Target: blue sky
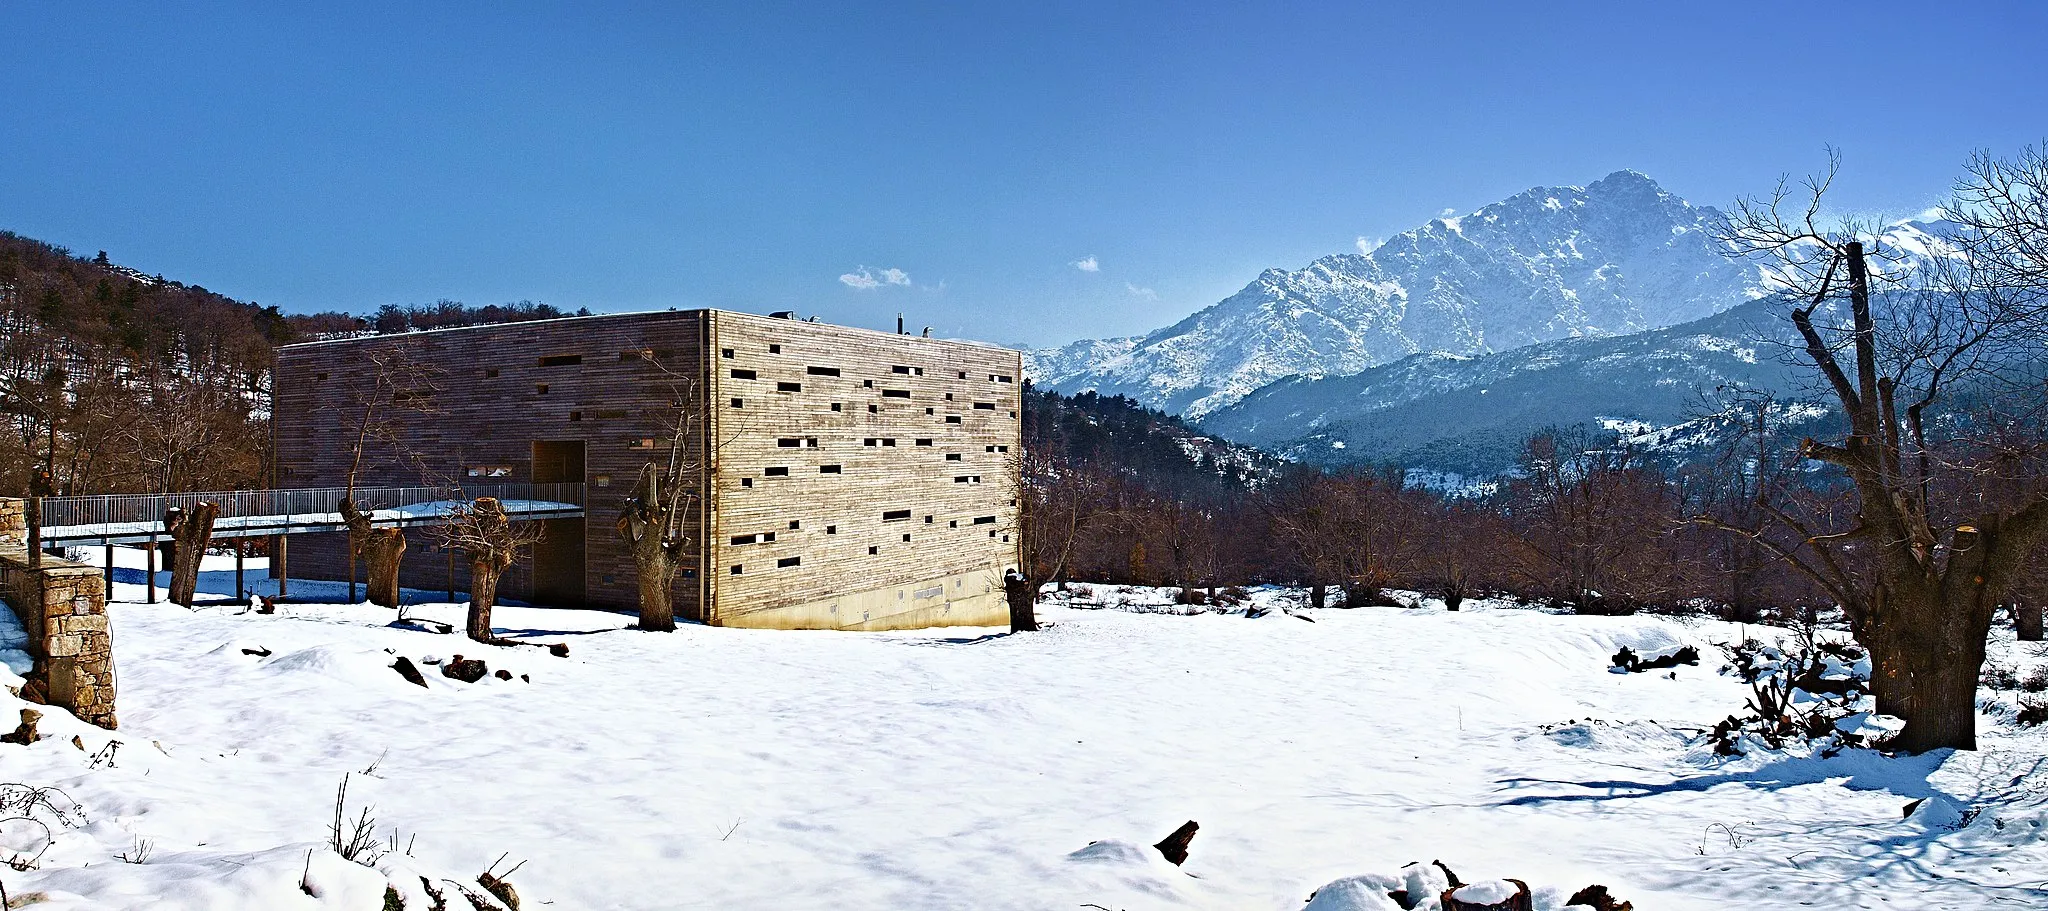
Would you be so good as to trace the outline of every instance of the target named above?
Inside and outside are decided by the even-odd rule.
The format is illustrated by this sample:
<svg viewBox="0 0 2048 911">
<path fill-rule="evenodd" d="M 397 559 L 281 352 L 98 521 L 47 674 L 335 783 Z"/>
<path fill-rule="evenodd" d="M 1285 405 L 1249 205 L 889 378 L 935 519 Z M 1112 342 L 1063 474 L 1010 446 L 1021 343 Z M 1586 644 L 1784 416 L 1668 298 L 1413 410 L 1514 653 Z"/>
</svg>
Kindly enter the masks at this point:
<svg viewBox="0 0 2048 911">
<path fill-rule="evenodd" d="M 1910 215 L 1937 201 L 1971 149 L 2009 152 L 2048 134 L 2048 3 L 1677 4 L 1673 3 L 869 4 L 135 4 L 15 0 L 0 8 L 0 227 L 288 310 L 371 309 L 385 302 L 537 300 L 600 311 L 703 306 L 816 313 L 833 322 L 889 327 L 898 311 L 942 334 L 1037 344 L 1151 330 L 1236 291 L 1267 267 L 1288 267 L 1542 184 L 1584 184 L 1621 167 L 1642 170 L 1691 201 L 1718 204 L 1819 164 L 1830 142 L 1845 154 L 1841 208 Z"/>
</svg>

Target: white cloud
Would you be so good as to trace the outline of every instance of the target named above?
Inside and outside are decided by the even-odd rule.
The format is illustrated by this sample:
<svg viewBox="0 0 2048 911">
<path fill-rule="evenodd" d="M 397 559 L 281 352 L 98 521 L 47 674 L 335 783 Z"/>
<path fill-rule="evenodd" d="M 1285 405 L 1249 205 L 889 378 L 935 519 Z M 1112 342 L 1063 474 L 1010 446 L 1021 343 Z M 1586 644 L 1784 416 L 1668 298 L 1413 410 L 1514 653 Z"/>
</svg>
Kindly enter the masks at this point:
<svg viewBox="0 0 2048 911">
<path fill-rule="evenodd" d="M 1378 247 L 1383 244 L 1383 240 L 1379 238 L 1374 238 L 1361 235 L 1355 238 L 1355 244 L 1360 254 L 1369 254 Z"/>
<path fill-rule="evenodd" d="M 1447 207 L 1440 211 L 1439 217 L 1447 218 L 1456 215 L 1457 213 L 1455 208 Z"/>
<path fill-rule="evenodd" d="M 912 283 L 907 273 L 900 269 L 892 268 L 874 270 L 862 265 L 855 271 L 839 275 L 839 281 L 852 288 L 862 290 L 870 290 L 886 285 L 910 286 Z"/>
<path fill-rule="evenodd" d="M 1089 273 L 1096 273 L 1100 271 L 1100 266 L 1096 256 L 1091 254 L 1080 260 L 1071 263 L 1073 266 L 1081 271 Z"/>
<path fill-rule="evenodd" d="M 1128 282 L 1126 284 L 1127 291 L 1134 296 L 1147 299 L 1157 299 L 1159 294 L 1153 289 L 1144 287 L 1140 287 Z"/>
</svg>

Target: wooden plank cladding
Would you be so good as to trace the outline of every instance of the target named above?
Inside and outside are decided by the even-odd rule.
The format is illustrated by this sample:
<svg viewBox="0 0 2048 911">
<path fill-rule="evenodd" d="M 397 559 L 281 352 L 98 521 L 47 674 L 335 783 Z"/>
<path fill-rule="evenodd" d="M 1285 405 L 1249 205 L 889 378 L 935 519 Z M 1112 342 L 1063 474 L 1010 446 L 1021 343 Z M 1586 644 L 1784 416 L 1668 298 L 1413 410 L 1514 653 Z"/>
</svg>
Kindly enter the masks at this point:
<svg viewBox="0 0 2048 911">
<path fill-rule="evenodd" d="M 508 577 L 506 597 L 543 603 L 632 609 L 637 595 L 632 564 L 613 526 L 643 464 L 664 454 L 685 407 L 698 434 L 686 442 L 713 464 L 702 509 L 692 516 L 689 532 L 704 543 L 702 559 L 674 586 L 677 616 L 730 626 L 873 629 L 1006 622 L 1000 575 L 1019 559 L 1015 508 L 1021 439 L 1020 354 L 989 346 L 712 310 L 695 310 L 576 318 L 287 346 L 279 354 L 275 427 L 280 487 L 340 485 L 349 467 L 355 417 L 374 398 L 388 430 L 367 445 L 358 485 L 582 480 L 588 483 L 585 520 L 557 520 L 523 572 Z M 428 590 L 467 585 L 466 574 L 415 537 L 402 583 Z M 347 571 L 339 536 L 293 542 L 293 575 L 341 578 Z M 430 368 L 395 385 L 379 366 L 395 360 Z"/>
<path fill-rule="evenodd" d="M 709 573 L 711 621 L 724 625 L 806 628 L 870 628 L 1007 622 L 1000 576 L 1019 559 L 1015 523 L 1021 428 L 1020 354 L 1013 351 L 973 344 L 715 311 L 708 313 L 719 365 L 709 373 L 716 386 L 710 432 L 719 443 Z M 954 483 L 963 474 L 981 477 L 981 483 Z M 976 516 L 995 516 L 993 523 L 972 525 Z"/>
</svg>

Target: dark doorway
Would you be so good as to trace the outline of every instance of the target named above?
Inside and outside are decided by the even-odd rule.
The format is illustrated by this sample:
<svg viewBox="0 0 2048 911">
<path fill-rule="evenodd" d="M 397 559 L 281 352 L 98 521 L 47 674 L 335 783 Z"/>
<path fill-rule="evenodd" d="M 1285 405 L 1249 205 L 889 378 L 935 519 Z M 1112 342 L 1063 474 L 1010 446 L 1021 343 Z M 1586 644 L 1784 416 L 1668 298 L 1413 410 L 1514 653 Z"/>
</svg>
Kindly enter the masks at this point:
<svg viewBox="0 0 2048 911">
<path fill-rule="evenodd" d="M 585 523 L 583 519 L 558 519 L 545 522 L 545 538 L 533 548 L 532 600 L 537 604 L 564 607 L 582 607 L 585 599 Z M 562 483 L 583 483 L 585 479 L 585 442 L 579 441 L 534 441 L 532 481 L 537 484 Z"/>
<path fill-rule="evenodd" d="M 580 440 L 568 441 L 534 441 L 533 446 L 533 464 L 532 479 L 534 483 L 581 483 L 585 481 L 585 442 Z"/>
</svg>

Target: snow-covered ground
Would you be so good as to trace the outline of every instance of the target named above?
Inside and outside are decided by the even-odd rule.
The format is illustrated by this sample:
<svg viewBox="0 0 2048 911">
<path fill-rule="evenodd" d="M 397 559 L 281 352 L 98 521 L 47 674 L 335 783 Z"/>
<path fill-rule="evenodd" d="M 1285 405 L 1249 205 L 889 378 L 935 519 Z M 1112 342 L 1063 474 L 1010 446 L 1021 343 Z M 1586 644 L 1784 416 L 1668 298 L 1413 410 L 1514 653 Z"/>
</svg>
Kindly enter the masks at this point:
<svg viewBox="0 0 2048 911">
<path fill-rule="evenodd" d="M 418 880 L 469 885 L 502 854 L 526 908 L 607 909 L 1379 909 L 1408 862 L 1440 860 L 1468 880 L 1525 879 L 1550 909 L 1576 888 L 1599 882 L 1640 908 L 2036 908 L 2048 903 L 2041 769 L 2048 736 L 1987 716 L 1981 752 L 1898 759 L 1857 751 L 1832 759 L 1715 757 L 1696 734 L 1743 703 L 1744 688 L 1719 674 L 1716 648 L 1743 631 L 1717 622 L 1562 616 L 1483 601 L 1451 614 L 1437 607 L 1191 615 L 1047 605 L 1043 633 L 1012 636 L 995 629 L 884 633 L 778 632 L 687 627 L 671 635 L 636 633 L 615 613 L 501 608 L 496 621 L 507 636 L 570 645 L 569 658 L 389 626 L 394 613 L 367 605 L 287 604 L 268 617 L 233 606 L 140 605 L 139 572 L 124 572 L 111 608 L 121 689 L 115 763 L 91 765 L 110 736 L 51 711 L 34 746 L 0 745 L 0 780 L 62 789 L 82 823 L 41 817 L 58 835 L 33 871 L 0 870 L 8 894 L 43 891 L 49 908 L 380 910 L 387 877 L 424 909 Z M 369 804 L 381 838 L 396 830 L 400 851 L 375 872 L 320 850 L 345 774 L 351 814 Z M 425 690 L 389 669 L 395 657 L 448 659 L 459 652 L 516 675 L 464 685 L 425 663 Z M 1651 654 L 1697 644 L 1708 660 L 1670 673 L 1609 674 L 1608 657 L 1623 645 Z M 1190 818 L 1201 823 L 1185 867 L 1169 866 L 1149 846 Z M 1163 592 L 1083 590 L 1073 604 L 1166 604 Z M 2000 636 L 1993 660 L 2023 672 L 2043 661 Z M 459 624 L 460 604 L 407 609 Z M 153 850 L 141 865 L 119 861 L 146 840 Z M 1253 602 L 1278 607 L 1290 594 L 1261 590 Z M 225 594 L 232 574 L 213 573 L 207 586 Z M 1910 820 L 1905 804 L 1940 797 Z M 0 719 L 20 707 L 0 693 Z"/>
</svg>

